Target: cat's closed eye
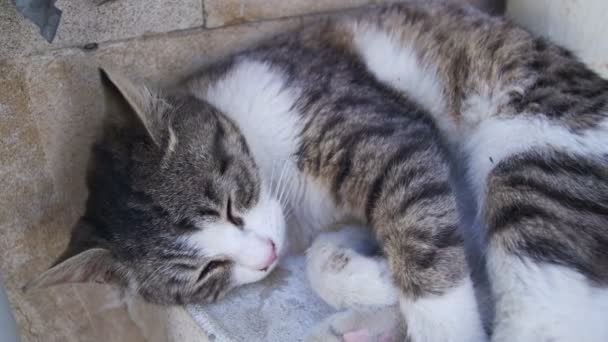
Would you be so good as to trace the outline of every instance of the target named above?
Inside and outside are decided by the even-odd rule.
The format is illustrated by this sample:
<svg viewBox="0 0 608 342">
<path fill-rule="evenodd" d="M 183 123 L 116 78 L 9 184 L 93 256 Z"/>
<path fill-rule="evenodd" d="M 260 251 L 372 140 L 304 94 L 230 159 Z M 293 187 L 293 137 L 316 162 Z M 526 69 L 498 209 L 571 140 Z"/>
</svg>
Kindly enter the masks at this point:
<svg viewBox="0 0 608 342">
<path fill-rule="evenodd" d="M 206 218 L 209 217 L 219 217 L 221 216 L 219 211 L 216 210 L 211 208 L 199 208 L 198 210 L 198 214 Z"/>
<path fill-rule="evenodd" d="M 197 279 L 197 282 L 199 282 L 205 278 L 208 274 L 219 267 L 224 266 L 227 262 L 228 261 L 220 260 L 213 260 L 209 262 L 205 265 L 205 266 L 201 271 Z"/>
<path fill-rule="evenodd" d="M 243 219 L 239 217 L 234 215 L 232 205 L 232 201 L 231 197 L 229 197 L 227 202 L 226 211 L 227 209 L 227 214 L 226 216 L 229 222 L 240 228 L 243 227 L 244 223 Z"/>
</svg>

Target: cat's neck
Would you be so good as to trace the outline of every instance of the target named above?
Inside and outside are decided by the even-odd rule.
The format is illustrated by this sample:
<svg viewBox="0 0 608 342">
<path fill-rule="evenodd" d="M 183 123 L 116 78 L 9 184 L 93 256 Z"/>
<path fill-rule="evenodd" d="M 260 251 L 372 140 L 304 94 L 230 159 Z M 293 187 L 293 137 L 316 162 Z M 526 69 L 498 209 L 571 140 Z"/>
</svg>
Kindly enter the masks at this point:
<svg viewBox="0 0 608 342">
<path fill-rule="evenodd" d="M 272 69 L 268 64 L 255 61 L 242 61 L 233 65 L 230 70 L 203 89 L 191 89 L 195 96 L 203 99 L 213 105 L 236 124 L 245 138 L 251 152 L 264 177 L 268 178 L 274 173 L 280 172 L 284 162 L 292 160 L 298 146 L 300 127 L 297 113 L 293 113 L 298 94 L 296 89 L 286 87 L 284 75 Z"/>
</svg>

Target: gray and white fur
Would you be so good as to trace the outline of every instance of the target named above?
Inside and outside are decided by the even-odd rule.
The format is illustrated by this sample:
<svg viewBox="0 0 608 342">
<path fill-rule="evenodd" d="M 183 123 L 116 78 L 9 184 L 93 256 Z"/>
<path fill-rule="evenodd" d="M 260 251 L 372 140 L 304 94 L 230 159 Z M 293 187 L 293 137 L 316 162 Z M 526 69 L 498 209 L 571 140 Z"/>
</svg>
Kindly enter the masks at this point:
<svg viewBox="0 0 608 342">
<path fill-rule="evenodd" d="M 160 304 L 215 301 L 232 288 L 267 276 L 294 236 L 312 239 L 320 228 L 351 220 L 370 227 L 384 257 L 346 254 L 326 262 L 347 267 L 355 259 L 377 289 L 364 287 L 352 291 L 368 291 L 363 301 L 400 306 L 403 339 L 414 341 L 486 341 L 465 255 L 463 233 L 449 164 L 462 165 L 473 193 L 487 271 L 496 308 L 492 341 L 606 341 L 608 334 L 605 318 L 608 311 L 608 159 L 608 84 L 568 52 L 507 22 L 470 8 L 441 2 L 414 1 L 402 4 L 371 6 L 325 18 L 278 36 L 195 73 L 172 95 L 160 95 L 110 72 L 102 73 L 110 110 L 107 129 L 93 150 L 86 212 L 75 228 L 69 248 L 57 264 L 32 283 L 32 287 L 72 281 L 102 280 L 119 283 Z M 395 337 L 389 333 L 366 329 L 367 319 L 350 315 L 354 319 L 331 318 L 312 335 L 328 330 L 338 338 Z"/>
</svg>

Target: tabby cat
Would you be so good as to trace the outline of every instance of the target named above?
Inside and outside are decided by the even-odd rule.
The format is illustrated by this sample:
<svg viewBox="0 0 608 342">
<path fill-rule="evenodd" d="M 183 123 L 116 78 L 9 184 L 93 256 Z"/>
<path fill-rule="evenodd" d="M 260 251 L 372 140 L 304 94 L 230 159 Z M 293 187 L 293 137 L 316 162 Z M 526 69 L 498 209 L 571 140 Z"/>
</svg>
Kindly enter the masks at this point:
<svg viewBox="0 0 608 342">
<path fill-rule="evenodd" d="M 206 68 L 188 78 L 179 89 L 163 95 L 109 70 L 101 73 L 110 113 L 102 138 L 94 145 L 88 178 L 89 195 L 85 213 L 74 228 L 70 244 L 54 266 L 30 284 L 30 288 L 74 281 L 101 281 L 117 283 L 154 302 L 166 304 L 197 303 L 216 300 L 234 287 L 266 277 L 286 251 L 289 240 L 311 241 L 321 227 L 349 220 L 370 226 L 386 258 L 333 252 L 345 237 L 326 237 L 308 256 L 335 271 L 346 266 L 367 275 L 362 282 L 334 281 L 325 293 L 358 293 L 335 307 L 354 307 L 358 304 L 400 308 L 407 341 L 486 341 L 462 241 L 479 234 L 495 307 L 492 341 L 608 341 L 608 121 L 608 84 L 567 51 L 500 18 L 490 17 L 472 8 L 440 2 L 414 1 L 401 4 L 371 6 L 327 17 L 275 37 Z M 481 229 L 464 235 L 450 171 L 461 165 L 466 173 Z M 353 319 L 346 329 L 341 316 L 336 316 L 312 335 L 329 339 L 364 340 L 373 335 L 366 328 L 371 319 Z"/>
</svg>

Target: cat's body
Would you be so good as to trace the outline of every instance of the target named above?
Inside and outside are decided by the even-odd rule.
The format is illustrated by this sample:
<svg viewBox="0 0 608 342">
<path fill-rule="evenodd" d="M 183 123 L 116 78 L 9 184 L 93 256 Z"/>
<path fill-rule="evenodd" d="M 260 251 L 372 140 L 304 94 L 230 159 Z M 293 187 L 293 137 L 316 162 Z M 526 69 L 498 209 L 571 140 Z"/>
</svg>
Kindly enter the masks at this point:
<svg viewBox="0 0 608 342">
<path fill-rule="evenodd" d="M 475 198 L 496 310 L 493 341 L 604 341 L 608 335 L 603 319 L 608 311 L 608 162 L 606 158 L 608 135 L 608 83 L 575 60 L 569 53 L 499 19 L 487 17 L 476 10 L 433 2 L 371 7 L 323 20 L 274 38 L 189 77 L 180 92 L 167 100 L 175 109 L 150 114 L 149 96 L 114 75 L 107 80 L 124 95 L 123 107 L 136 113 L 143 123 L 129 127 L 149 137 L 144 149 L 122 153 L 130 189 L 123 204 L 96 201 L 109 207 L 120 205 L 146 212 L 140 219 L 174 227 L 159 240 L 180 242 L 164 247 L 168 256 L 187 249 L 180 267 L 203 272 L 186 276 L 169 267 L 151 277 L 145 270 L 124 266 L 125 260 L 106 261 L 109 256 L 133 251 L 132 243 L 114 247 L 125 234 L 116 226 L 104 237 L 86 238 L 88 246 L 100 246 L 111 252 L 89 250 L 83 264 L 103 265 L 102 274 L 117 276 L 151 300 L 165 303 L 215 299 L 230 288 L 264 277 L 276 264 L 274 255 L 285 253 L 285 239 L 310 239 L 321 228 L 342 221 L 354 220 L 372 227 L 387 259 L 331 253 L 330 264 L 341 268 L 359 265 L 371 279 L 358 290 L 369 295 L 334 304 L 340 308 L 360 304 L 389 306 L 399 301 L 409 341 L 485 341 L 465 255 L 456 198 L 450 179 L 450 162 L 464 166 Z M 66 280 L 61 264 L 41 278 L 43 284 Z M 274 196 L 290 210 L 295 223 L 286 232 L 282 213 Z M 88 214 L 83 218 L 86 228 L 100 224 Z M 132 257 L 128 262 L 156 260 L 154 255 Z M 90 198 L 112 198 L 99 189 Z M 338 280 L 328 293 L 344 292 Z M 192 203 L 204 203 L 204 209 L 189 210 Z M 73 246 L 66 258 L 84 250 Z M 177 199 L 185 193 L 188 201 Z"/>
<path fill-rule="evenodd" d="M 273 39 L 197 75 L 188 82 L 189 91 L 197 97 L 212 104 L 236 123 L 245 137 L 263 178 L 281 182 L 282 191 L 295 219 L 287 236 L 314 236 L 314 231 L 348 219 L 373 225 L 394 270 L 413 301 L 422 297 L 419 306 L 426 306 L 424 297 L 444 293 L 454 287 L 469 297 L 461 308 L 449 308 L 440 314 L 456 328 L 448 333 L 458 340 L 480 331 L 475 304 L 458 227 L 456 201 L 450 187 L 447 155 L 443 151 L 439 134 L 429 115 L 408 96 L 402 96 L 365 71 L 365 66 L 349 43 L 347 28 L 327 21 Z M 382 292 L 383 287 L 370 287 L 369 292 Z M 410 327 L 412 336 L 425 334 Z M 361 270 L 363 277 L 372 276 Z M 430 321 L 437 318 L 421 317 Z M 298 226 L 302 231 L 293 231 Z"/>
</svg>

